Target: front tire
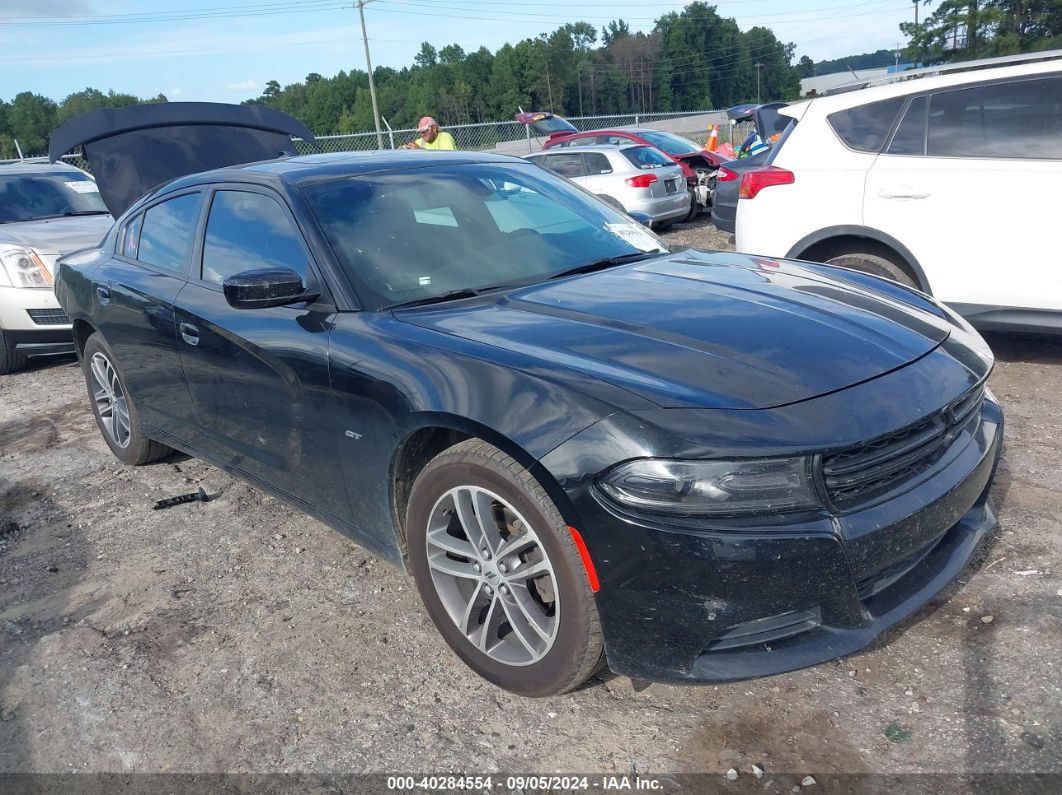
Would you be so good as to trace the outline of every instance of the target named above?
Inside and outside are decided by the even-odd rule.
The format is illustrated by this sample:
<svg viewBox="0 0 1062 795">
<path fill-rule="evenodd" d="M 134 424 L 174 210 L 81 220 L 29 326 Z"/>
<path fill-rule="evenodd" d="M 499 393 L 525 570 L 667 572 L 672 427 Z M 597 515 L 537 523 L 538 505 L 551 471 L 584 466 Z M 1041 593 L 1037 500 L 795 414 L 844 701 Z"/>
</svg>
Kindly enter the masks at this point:
<svg viewBox="0 0 1062 795">
<path fill-rule="evenodd" d="M 483 441 L 472 439 L 449 448 L 431 460 L 417 478 L 410 494 L 406 524 L 410 566 L 427 612 L 448 644 L 466 664 L 487 680 L 516 694 L 535 697 L 558 694 L 577 688 L 598 669 L 604 656 L 599 616 L 580 555 L 557 508 L 531 474 L 508 455 Z"/>
<path fill-rule="evenodd" d="M 128 392 L 109 348 L 99 332 L 92 334 L 86 342 L 81 360 L 94 416 L 105 442 L 118 459 L 129 465 L 140 465 L 153 462 L 173 452 L 172 448 L 144 436 L 141 430 L 138 412 L 131 396 Z"/>
<path fill-rule="evenodd" d="M 23 353 L 18 352 L 14 343 L 0 330 L 0 375 L 4 375 L 16 372 L 24 368 L 27 358 Z"/>
</svg>

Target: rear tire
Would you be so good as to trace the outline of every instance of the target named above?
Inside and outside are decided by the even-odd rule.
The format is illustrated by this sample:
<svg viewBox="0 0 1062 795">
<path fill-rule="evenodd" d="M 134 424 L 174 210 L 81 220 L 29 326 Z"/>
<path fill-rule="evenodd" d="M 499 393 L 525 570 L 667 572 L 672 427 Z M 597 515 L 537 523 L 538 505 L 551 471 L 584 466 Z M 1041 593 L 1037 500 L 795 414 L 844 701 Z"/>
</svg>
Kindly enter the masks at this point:
<svg viewBox="0 0 1062 795">
<path fill-rule="evenodd" d="M 27 358 L 25 354 L 17 351 L 14 343 L 0 330 L 0 375 L 10 374 L 22 369 L 25 366 Z"/>
<path fill-rule="evenodd" d="M 144 436 L 135 404 L 127 390 L 114 358 L 102 335 L 97 332 L 91 335 L 86 342 L 81 360 L 94 416 L 105 442 L 119 460 L 130 465 L 143 465 L 160 459 L 173 452 L 172 448 Z"/>
<path fill-rule="evenodd" d="M 833 255 L 826 259 L 825 263 L 858 271 L 885 278 L 919 290 L 919 286 L 899 262 L 894 260 L 884 252 L 867 252 L 853 251 Z"/>
<path fill-rule="evenodd" d="M 680 222 L 687 223 L 693 221 L 700 212 L 700 208 L 697 202 L 695 192 L 691 190 L 687 190 L 690 198 L 690 209 L 688 213 Z"/>
<path fill-rule="evenodd" d="M 558 694 L 577 688 L 599 668 L 604 658 L 599 616 L 580 554 L 557 508 L 534 477 L 508 455 L 480 439 L 470 439 L 449 448 L 431 460 L 417 478 L 410 494 L 406 522 L 410 567 L 427 612 L 450 647 L 472 669 L 492 683 L 522 696 L 538 697 Z"/>
</svg>

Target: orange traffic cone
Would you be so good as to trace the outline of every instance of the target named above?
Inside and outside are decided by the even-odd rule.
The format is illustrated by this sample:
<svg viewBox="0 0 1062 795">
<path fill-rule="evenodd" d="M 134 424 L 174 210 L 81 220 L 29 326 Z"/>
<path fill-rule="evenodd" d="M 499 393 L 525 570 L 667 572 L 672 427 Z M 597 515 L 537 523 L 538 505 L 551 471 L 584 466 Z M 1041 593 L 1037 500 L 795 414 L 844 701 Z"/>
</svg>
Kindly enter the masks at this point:
<svg viewBox="0 0 1062 795">
<path fill-rule="evenodd" d="M 711 131 L 705 148 L 709 151 L 716 152 L 718 137 L 718 125 L 712 125 Z"/>
</svg>

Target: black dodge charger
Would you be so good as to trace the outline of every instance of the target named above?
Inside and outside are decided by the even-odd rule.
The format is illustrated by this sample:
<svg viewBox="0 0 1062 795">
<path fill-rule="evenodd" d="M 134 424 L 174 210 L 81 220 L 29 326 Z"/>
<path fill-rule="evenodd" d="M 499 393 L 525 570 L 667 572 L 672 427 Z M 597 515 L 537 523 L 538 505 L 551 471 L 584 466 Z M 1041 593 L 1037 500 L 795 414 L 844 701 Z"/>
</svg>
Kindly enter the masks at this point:
<svg viewBox="0 0 1062 795">
<path fill-rule="evenodd" d="M 269 109 L 174 104 L 89 113 L 61 128 L 51 142 L 53 157 L 82 144 L 117 223 L 97 248 L 62 259 L 55 290 L 71 320 L 93 410 L 107 445 L 125 464 L 147 464 L 177 449 L 206 459 L 333 526 L 413 576 L 429 615 L 452 649 L 481 676 L 516 693 L 537 697 L 575 688 L 603 665 L 637 679 L 680 682 L 723 681 L 779 673 L 852 653 L 925 604 L 957 576 L 996 521 L 989 490 L 1001 444 L 1003 412 L 985 383 L 994 359 L 982 339 L 957 315 L 915 290 L 842 268 L 735 254 L 677 250 L 580 189 L 520 159 L 472 153 L 387 152 L 277 157 L 310 131 Z"/>
</svg>

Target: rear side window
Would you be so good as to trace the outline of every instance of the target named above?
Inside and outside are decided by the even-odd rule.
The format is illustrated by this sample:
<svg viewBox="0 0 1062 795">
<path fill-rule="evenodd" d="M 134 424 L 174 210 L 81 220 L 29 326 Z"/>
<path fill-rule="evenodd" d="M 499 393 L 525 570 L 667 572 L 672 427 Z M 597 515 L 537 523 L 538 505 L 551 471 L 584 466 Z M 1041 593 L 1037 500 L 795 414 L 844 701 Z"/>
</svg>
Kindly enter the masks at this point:
<svg viewBox="0 0 1062 795">
<path fill-rule="evenodd" d="M 1045 78 L 978 86 L 935 94 L 930 100 L 927 152 L 929 156 L 1041 159 L 1062 159 L 1062 75 Z"/>
<path fill-rule="evenodd" d="M 200 194 L 194 193 L 168 200 L 152 207 L 145 212 L 137 255 L 139 261 L 177 272 L 185 272 L 188 254 L 198 214 Z"/>
<path fill-rule="evenodd" d="M 136 259 L 141 227 L 144 215 L 141 213 L 128 221 L 123 229 L 122 234 L 119 251 L 122 256 L 132 259 Z"/>
<path fill-rule="evenodd" d="M 927 101 L 926 97 L 918 97 L 912 101 L 904 115 L 888 148 L 888 154 L 897 155 L 911 155 L 920 156 L 925 154 L 926 138 L 926 115 Z"/>
<path fill-rule="evenodd" d="M 587 172 L 591 175 L 607 174 L 613 172 L 613 168 L 606 155 L 598 152 L 589 152 L 584 154 Z"/>
<path fill-rule="evenodd" d="M 635 147 L 622 150 L 624 157 L 637 167 L 642 170 L 659 168 L 663 166 L 675 165 L 673 161 L 661 152 L 651 147 L 644 146 L 640 147 Z"/>
<path fill-rule="evenodd" d="M 838 136 L 849 148 L 865 152 L 876 153 L 880 151 L 904 102 L 904 96 L 866 104 L 833 113 L 827 117 L 830 125 Z"/>
<path fill-rule="evenodd" d="M 277 201 L 263 194 L 241 191 L 217 191 L 212 202 L 203 248 L 202 277 L 205 281 L 221 284 L 228 277 L 244 271 L 261 268 L 284 268 L 294 271 L 307 280 L 307 257 L 297 231 L 287 213 Z"/>
</svg>

